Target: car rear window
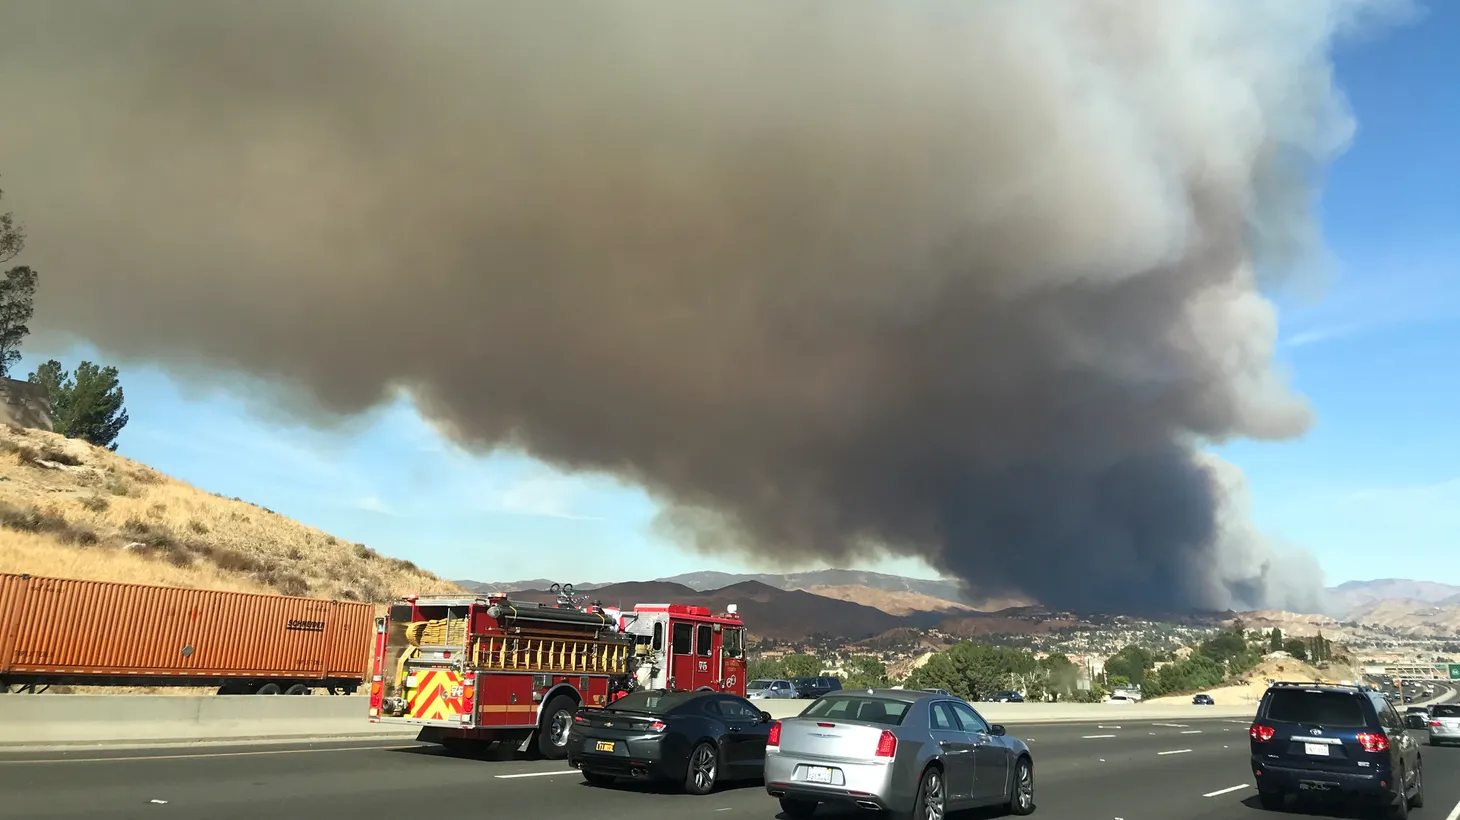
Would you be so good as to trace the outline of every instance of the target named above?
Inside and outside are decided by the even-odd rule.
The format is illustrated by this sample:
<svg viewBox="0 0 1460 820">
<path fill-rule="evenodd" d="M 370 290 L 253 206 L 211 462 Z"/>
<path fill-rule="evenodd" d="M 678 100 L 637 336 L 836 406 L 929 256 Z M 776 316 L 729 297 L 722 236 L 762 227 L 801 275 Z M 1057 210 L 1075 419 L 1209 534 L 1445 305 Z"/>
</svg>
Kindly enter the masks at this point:
<svg viewBox="0 0 1460 820">
<path fill-rule="evenodd" d="M 1449 718 L 1460 717 L 1460 705 L 1448 704 L 1440 704 L 1432 707 L 1430 713 L 1432 717 L 1445 717 Z"/>
<path fill-rule="evenodd" d="M 1267 719 L 1278 722 L 1313 724 L 1331 727 L 1363 727 L 1368 724 L 1359 698 L 1348 694 L 1306 690 L 1284 690 L 1272 691 L 1266 715 Z"/>
<path fill-rule="evenodd" d="M 609 710 L 661 715 L 701 695 L 703 693 L 671 693 L 651 691 L 641 691 L 631 693 L 607 706 Z"/>
<path fill-rule="evenodd" d="M 854 720 L 892 726 L 900 726 L 910 707 L 908 702 L 883 698 L 854 696 L 825 696 L 813 702 L 811 706 L 802 713 L 801 717 Z"/>
</svg>

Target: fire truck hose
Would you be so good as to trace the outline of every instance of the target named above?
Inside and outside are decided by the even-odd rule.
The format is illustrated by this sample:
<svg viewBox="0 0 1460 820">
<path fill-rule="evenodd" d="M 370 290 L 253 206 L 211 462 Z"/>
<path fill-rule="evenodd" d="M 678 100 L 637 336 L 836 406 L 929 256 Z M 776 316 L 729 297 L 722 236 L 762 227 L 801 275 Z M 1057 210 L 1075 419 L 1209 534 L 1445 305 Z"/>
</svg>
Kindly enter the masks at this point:
<svg viewBox="0 0 1460 820">
<path fill-rule="evenodd" d="M 406 625 L 404 633 L 410 648 L 402 653 L 398 661 L 395 679 L 401 687 L 405 685 L 405 668 L 408 660 L 419 655 L 421 646 L 439 646 L 447 643 L 449 630 L 447 620 L 443 619 L 411 622 Z M 464 622 L 458 622 L 458 629 L 462 630 L 464 640 L 466 626 Z"/>
</svg>

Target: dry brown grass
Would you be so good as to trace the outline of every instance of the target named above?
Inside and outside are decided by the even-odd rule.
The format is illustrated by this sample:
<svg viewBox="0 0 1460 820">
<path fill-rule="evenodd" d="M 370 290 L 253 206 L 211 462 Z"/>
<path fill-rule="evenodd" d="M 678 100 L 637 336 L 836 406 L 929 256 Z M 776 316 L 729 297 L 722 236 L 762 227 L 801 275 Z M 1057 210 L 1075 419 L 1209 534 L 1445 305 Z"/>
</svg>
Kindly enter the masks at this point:
<svg viewBox="0 0 1460 820">
<path fill-rule="evenodd" d="M 350 543 L 247 502 L 211 494 L 85 442 L 42 431 L 0 426 L 0 571 L 36 575 L 381 602 L 405 593 L 456 591 L 460 588 L 406 561 L 381 556 L 362 544 Z"/>
</svg>

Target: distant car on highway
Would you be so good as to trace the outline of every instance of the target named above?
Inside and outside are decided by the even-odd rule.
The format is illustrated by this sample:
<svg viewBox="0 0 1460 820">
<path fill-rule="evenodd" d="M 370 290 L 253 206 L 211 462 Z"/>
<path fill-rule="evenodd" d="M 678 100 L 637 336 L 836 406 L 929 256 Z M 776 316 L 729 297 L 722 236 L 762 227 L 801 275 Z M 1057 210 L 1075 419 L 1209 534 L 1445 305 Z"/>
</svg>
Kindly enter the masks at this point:
<svg viewBox="0 0 1460 820">
<path fill-rule="evenodd" d="M 1002 806 L 1017 816 L 1034 812 L 1033 756 L 1025 743 L 1007 735 L 1003 726 L 989 724 L 964 700 L 918 690 L 884 690 L 839 691 L 819 698 L 798 717 L 778 721 L 771 729 L 765 756 L 766 792 L 778 798 L 786 818 L 810 818 L 821 803 L 884 811 L 916 820 L 942 820 L 949 812 L 980 806 Z"/>
<path fill-rule="evenodd" d="M 1192 701 L 1193 705 L 1214 705 L 1214 699 L 1208 694 L 1198 694 L 1193 697 Z"/>
<path fill-rule="evenodd" d="M 946 696 L 953 696 L 947 690 L 935 688 L 918 690 L 918 691 Z"/>
<path fill-rule="evenodd" d="M 1455 742 L 1460 742 L 1460 704 L 1447 704 L 1434 704 L 1430 710 L 1428 724 L 1428 741 L 1430 745 L 1435 746 Z"/>
<path fill-rule="evenodd" d="M 1121 694 L 1113 694 L 1106 701 L 1106 703 L 1114 705 L 1133 705 L 1136 701 L 1128 696 Z"/>
<path fill-rule="evenodd" d="M 797 697 L 797 692 L 791 681 L 783 679 L 758 679 L 750 681 L 746 684 L 746 696 L 751 699 L 793 699 Z"/>
<path fill-rule="evenodd" d="M 997 692 L 987 698 L 985 702 L 1024 702 L 1024 698 L 1019 692 L 1010 690 Z"/>
<path fill-rule="evenodd" d="M 839 678 L 828 676 L 819 676 L 817 677 L 803 677 L 793 678 L 791 682 L 796 692 L 796 697 L 803 699 L 814 699 L 830 692 L 842 690 L 842 686 Z"/>
<path fill-rule="evenodd" d="M 720 781 L 760 778 L 763 772 L 765 744 L 774 719 L 746 699 L 731 694 L 706 691 L 678 692 L 643 690 L 631 693 L 602 708 L 580 708 L 575 715 L 568 741 L 568 766 L 579 769 L 590 785 L 607 785 L 622 777 L 680 783 L 689 794 L 702 795 L 710 793 Z"/>
<path fill-rule="evenodd" d="M 1389 817 L 1406 818 L 1409 808 L 1424 805 L 1424 784 L 1419 744 L 1413 741 L 1397 711 L 1386 700 L 1358 687 L 1306 682 L 1277 682 L 1266 690 L 1250 729 L 1250 762 L 1263 809 L 1282 810 L 1288 797 L 1336 799 L 1352 809 L 1362 802 L 1387 810 Z"/>
<path fill-rule="evenodd" d="M 1412 706 L 1405 709 L 1404 719 L 1406 728 L 1421 729 L 1427 728 L 1429 720 L 1429 712 L 1427 708 L 1422 706 Z"/>
</svg>

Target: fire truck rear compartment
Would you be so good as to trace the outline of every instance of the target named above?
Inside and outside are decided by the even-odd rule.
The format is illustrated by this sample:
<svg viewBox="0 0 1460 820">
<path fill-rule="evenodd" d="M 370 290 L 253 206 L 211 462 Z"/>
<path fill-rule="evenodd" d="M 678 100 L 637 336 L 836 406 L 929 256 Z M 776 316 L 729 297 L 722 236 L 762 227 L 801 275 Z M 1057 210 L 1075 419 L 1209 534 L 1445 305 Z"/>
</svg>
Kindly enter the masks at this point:
<svg viewBox="0 0 1460 820">
<path fill-rule="evenodd" d="M 539 751 L 551 757 L 565 757 L 566 725 L 578 705 L 600 706 L 627 680 L 632 640 L 617 632 L 616 624 L 594 613 L 498 600 L 471 599 L 437 603 L 421 597 L 414 605 L 394 605 L 386 628 L 382 667 L 383 689 L 379 721 L 423 726 L 421 740 L 457 746 L 463 741 L 519 741 L 533 730 L 541 730 Z"/>
</svg>

